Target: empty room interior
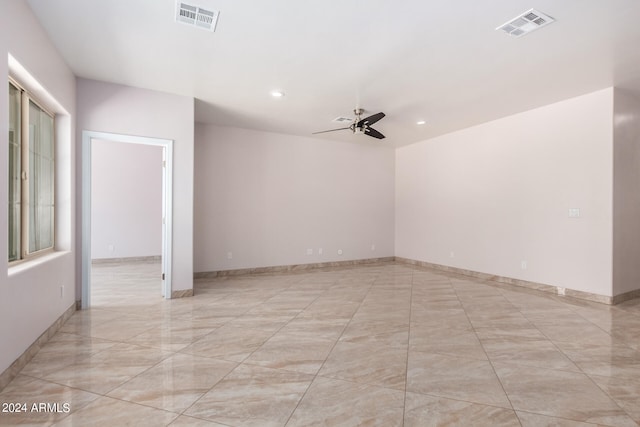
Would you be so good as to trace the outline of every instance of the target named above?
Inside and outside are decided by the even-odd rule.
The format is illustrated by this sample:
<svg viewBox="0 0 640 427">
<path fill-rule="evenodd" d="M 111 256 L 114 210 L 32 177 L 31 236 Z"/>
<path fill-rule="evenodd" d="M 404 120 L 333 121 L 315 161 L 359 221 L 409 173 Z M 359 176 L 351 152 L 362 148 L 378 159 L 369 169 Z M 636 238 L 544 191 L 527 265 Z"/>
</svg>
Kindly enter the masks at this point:
<svg viewBox="0 0 640 427">
<path fill-rule="evenodd" d="M 364 1 L 224 0 L 0 0 L 0 69 L 8 89 L 0 92 L 1 132 L 0 219 L 7 270 L 0 278 L 0 426 L 510 426 L 537 427 L 640 426 L 640 6 L 637 0 Z"/>
</svg>

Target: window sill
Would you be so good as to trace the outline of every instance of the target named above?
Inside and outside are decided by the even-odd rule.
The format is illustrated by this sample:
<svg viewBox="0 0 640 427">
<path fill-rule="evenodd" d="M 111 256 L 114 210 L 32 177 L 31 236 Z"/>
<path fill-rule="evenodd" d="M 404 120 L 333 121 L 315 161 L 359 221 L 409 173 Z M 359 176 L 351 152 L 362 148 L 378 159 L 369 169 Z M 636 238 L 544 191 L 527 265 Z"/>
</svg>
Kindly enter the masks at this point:
<svg viewBox="0 0 640 427">
<path fill-rule="evenodd" d="M 8 271 L 8 277 L 10 278 L 13 276 L 20 274 L 24 272 L 53 261 L 57 259 L 61 258 L 70 253 L 70 251 L 55 251 L 50 253 L 43 255 L 33 259 L 27 260 L 18 264 L 9 266 Z"/>
</svg>

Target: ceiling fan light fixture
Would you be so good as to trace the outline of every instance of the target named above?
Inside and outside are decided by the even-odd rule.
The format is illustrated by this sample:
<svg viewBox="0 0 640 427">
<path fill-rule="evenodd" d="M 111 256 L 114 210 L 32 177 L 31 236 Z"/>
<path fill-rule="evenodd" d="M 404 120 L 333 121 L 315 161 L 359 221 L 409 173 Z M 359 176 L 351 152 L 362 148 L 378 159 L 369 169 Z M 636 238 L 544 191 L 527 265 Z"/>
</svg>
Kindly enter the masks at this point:
<svg viewBox="0 0 640 427">
<path fill-rule="evenodd" d="M 354 121 L 353 118 L 350 118 L 341 116 L 339 117 L 338 117 L 331 121 L 334 121 L 332 122 L 343 123 L 350 122 Z"/>
</svg>

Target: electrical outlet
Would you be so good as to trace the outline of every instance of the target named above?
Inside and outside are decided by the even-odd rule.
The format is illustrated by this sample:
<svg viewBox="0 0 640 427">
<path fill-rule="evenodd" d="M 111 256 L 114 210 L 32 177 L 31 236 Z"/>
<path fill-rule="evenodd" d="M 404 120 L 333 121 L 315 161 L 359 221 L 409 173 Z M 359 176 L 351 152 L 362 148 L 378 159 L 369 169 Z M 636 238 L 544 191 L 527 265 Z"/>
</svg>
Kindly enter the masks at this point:
<svg viewBox="0 0 640 427">
<path fill-rule="evenodd" d="M 579 218 L 580 216 L 580 209 L 578 208 L 569 208 L 568 210 L 568 214 L 569 218 Z"/>
<path fill-rule="evenodd" d="M 313 249 L 309 248 L 306 251 L 306 253 L 308 256 L 313 255 Z"/>
<path fill-rule="evenodd" d="M 522 270 L 526 270 L 528 266 L 527 261 L 523 261 L 525 260 L 521 261 L 521 268 Z"/>
<path fill-rule="evenodd" d="M 231 260 L 232 258 L 233 260 L 233 256 L 232 252 L 227 252 L 227 259 Z"/>
<path fill-rule="evenodd" d="M 322 255 L 323 253 L 323 248 L 319 248 L 318 251 L 318 255 Z"/>
<path fill-rule="evenodd" d="M 372 244 L 371 247 L 371 251 L 375 251 L 376 249 L 376 248 L 375 244 Z"/>
<path fill-rule="evenodd" d="M 455 256 L 455 255 L 454 251 L 450 251 L 450 258 L 454 258 Z"/>
</svg>

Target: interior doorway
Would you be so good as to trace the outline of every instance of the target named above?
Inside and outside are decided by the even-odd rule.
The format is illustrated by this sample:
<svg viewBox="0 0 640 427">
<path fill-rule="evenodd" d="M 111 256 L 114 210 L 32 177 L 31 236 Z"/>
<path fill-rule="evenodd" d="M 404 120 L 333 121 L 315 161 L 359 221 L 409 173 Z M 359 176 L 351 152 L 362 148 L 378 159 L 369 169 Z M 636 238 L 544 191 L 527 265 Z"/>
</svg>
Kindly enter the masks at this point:
<svg viewBox="0 0 640 427">
<path fill-rule="evenodd" d="M 162 151 L 162 198 L 161 239 L 160 274 L 161 286 L 159 292 L 166 298 L 171 298 L 171 272 L 172 258 L 171 254 L 172 228 L 172 182 L 173 164 L 172 160 L 173 144 L 172 140 L 161 139 L 92 131 L 83 131 L 82 187 L 82 279 L 81 304 L 83 309 L 88 308 L 91 304 L 92 254 L 92 155 L 94 144 L 100 144 L 106 142 L 130 144 L 139 144 L 160 147 Z M 114 250 L 110 244 L 107 250 Z"/>
</svg>

